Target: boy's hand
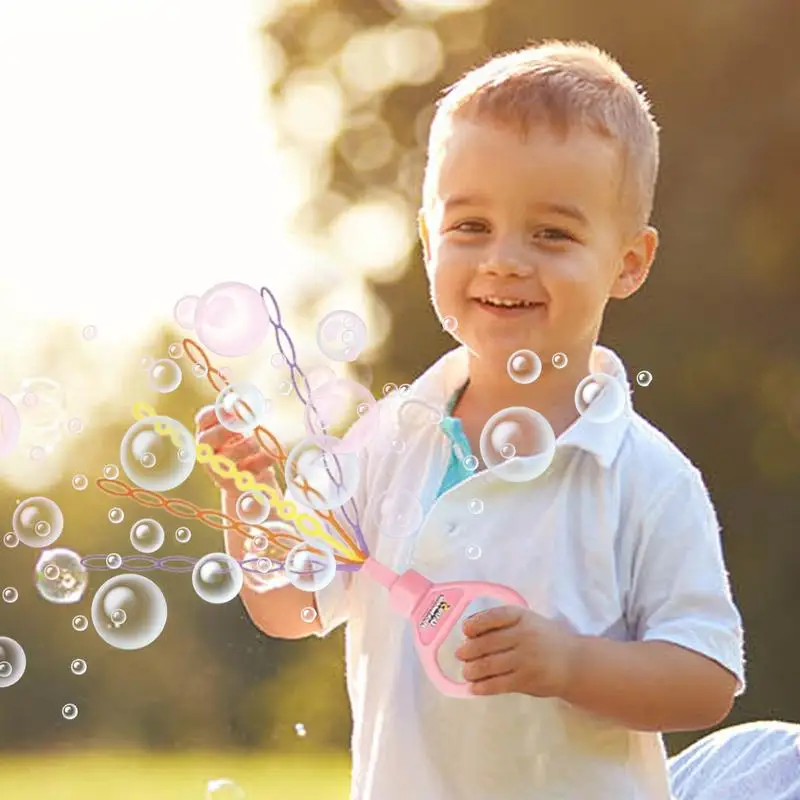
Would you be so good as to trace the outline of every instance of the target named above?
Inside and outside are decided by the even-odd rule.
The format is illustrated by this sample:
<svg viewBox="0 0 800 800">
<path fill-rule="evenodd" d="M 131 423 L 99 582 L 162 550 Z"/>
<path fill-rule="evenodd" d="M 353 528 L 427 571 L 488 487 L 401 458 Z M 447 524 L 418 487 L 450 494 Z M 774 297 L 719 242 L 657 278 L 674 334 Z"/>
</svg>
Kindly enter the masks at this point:
<svg viewBox="0 0 800 800">
<path fill-rule="evenodd" d="M 456 656 L 464 662 L 463 678 L 470 683 L 470 692 L 475 695 L 491 695 L 507 693 L 522 693 L 540 697 L 561 697 L 567 687 L 577 655 L 580 637 L 565 623 L 548 619 L 528 609 L 514 606 L 502 606 L 474 614 L 464 622 L 463 629 L 466 639 L 456 651 Z"/>
<path fill-rule="evenodd" d="M 206 406 L 199 411 L 195 417 L 197 442 L 210 445 L 213 451 L 226 456 L 232 460 L 239 471 L 247 471 L 253 474 L 258 483 L 274 484 L 272 469 L 274 460 L 261 446 L 254 436 L 245 437 L 229 430 L 220 424 L 213 406 Z M 208 464 L 204 466 L 219 489 L 233 496 L 241 494 L 232 479 L 224 479 L 211 470 Z"/>
</svg>

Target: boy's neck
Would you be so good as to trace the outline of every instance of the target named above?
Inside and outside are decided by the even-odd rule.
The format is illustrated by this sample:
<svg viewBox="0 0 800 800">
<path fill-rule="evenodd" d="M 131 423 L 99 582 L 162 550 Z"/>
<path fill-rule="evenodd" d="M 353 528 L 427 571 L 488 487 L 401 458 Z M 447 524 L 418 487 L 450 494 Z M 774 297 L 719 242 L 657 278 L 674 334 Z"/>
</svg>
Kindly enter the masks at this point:
<svg viewBox="0 0 800 800">
<path fill-rule="evenodd" d="M 453 410 L 453 415 L 482 426 L 493 414 L 511 406 L 526 406 L 540 412 L 550 423 L 557 437 L 575 422 L 579 415 L 575 403 L 575 392 L 578 385 L 588 374 L 592 347 L 587 347 L 584 353 L 571 353 L 567 365 L 560 369 L 553 366 L 550 361 L 542 361 L 542 371 L 538 378 L 530 384 L 520 384 L 513 381 L 507 373 L 505 364 L 500 364 L 469 355 L 469 384 Z"/>
</svg>

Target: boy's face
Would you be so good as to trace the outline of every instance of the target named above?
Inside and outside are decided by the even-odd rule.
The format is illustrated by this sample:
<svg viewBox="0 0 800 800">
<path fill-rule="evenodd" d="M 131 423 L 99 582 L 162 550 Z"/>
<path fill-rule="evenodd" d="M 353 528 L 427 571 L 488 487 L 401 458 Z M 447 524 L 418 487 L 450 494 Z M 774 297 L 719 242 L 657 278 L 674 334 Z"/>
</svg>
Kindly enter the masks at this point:
<svg viewBox="0 0 800 800">
<path fill-rule="evenodd" d="M 434 306 L 440 318 L 454 317 L 458 324 L 454 336 L 481 357 L 493 359 L 504 372 L 509 355 L 520 348 L 532 349 L 546 364 L 556 352 L 581 355 L 596 341 L 607 299 L 628 297 L 644 282 L 657 245 L 657 232 L 650 227 L 624 240 L 620 202 L 621 159 L 615 144 L 578 127 L 561 140 L 548 126 L 536 127 L 525 140 L 499 126 L 457 119 L 442 151 L 431 204 L 420 215 L 420 227 Z M 525 307 L 499 308 L 490 301 L 525 301 Z"/>
</svg>

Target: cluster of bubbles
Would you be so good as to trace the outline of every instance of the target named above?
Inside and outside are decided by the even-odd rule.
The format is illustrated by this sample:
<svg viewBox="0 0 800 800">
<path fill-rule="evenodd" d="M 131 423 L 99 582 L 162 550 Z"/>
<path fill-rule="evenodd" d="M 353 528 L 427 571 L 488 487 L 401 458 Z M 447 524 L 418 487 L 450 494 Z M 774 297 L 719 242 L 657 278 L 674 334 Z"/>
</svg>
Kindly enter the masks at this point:
<svg viewBox="0 0 800 800">
<path fill-rule="evenodd" d="M 88 572 L 81 562 L 80 557 L 72 551 L 64 548 L 57 548 L 44 551 L 37 562 L 35 568 L 35 586 L 40 596 L 47 601 L 56 604 L 70 604 L 79 602 L 83 597 L 88 586 Z"/>
</svg>

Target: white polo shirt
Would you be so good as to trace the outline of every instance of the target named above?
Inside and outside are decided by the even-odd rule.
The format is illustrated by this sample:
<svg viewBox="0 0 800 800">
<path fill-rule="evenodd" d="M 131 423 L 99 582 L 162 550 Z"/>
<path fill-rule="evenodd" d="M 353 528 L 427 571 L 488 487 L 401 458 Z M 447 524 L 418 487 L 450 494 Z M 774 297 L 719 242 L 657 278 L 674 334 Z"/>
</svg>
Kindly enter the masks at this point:
<svg viewBox="0 0 800 800">
<path fill-rule="evenodd" d="M 624 366 L 612 351 L 598 346 L 592 356 L 592 371 L 612 374 L 627 386 L 624 414 L 603 425 L 581 417 L 557 439 L 554 461 L 544 475 L 528 483 L 510 484 L 483 470 L 436 498 L 453 446 L 422 405 L 404 406 L 400 435 L 397 430 L 398 407 L 410 398 L 422 398 L 441 409 L 468 377 L 467 351 L 461 347 L 446 354 L 414 383 L 409 394 L 382 399 L 380 430 L 360 454 L 362 473 L 356 497 L 362 528 L 373 557 L 400 572 L 412 567 L 434 582 L 464 579 L 503 583 L 520 592 L 536 613 L 568 621 L 579 633 L 623 640 L 665 640 L 712 657 L 740 679 L 738 695 L 745 689 L 742 621 L 732 599 L 722 555 L 717 517 L 699 472 L 668 439 L 633 410 Z M 670 797 L 664 746 L 660 734 L 632 731 L 561 701 L 518 694 L 460 699 L 441 695 L 425 674 L 416 655 L 409 623 L 390 608 L 387 590 L 361 573 L 342 573 L 316 596 L 323 635 L 345 621 L 347 684 L 354 721 L 352 740 L 352 800 L 489 800 L 666 800 Z M 421 502 L 423 522 L 414 535 L 396 536 L 390 520 L 380 520 L 382 500 L 387 494 Z M 461 676 L 453 652 L 462 636 L 449 639 L 441 663 L 452 678 Z M 482 514 L 470 513 L 472 499 L 483 500 Z M 492 604 L 479 602 L 463 616 Z M 391 446 L 399 436 L 406 447 Z"/>
</svg>

